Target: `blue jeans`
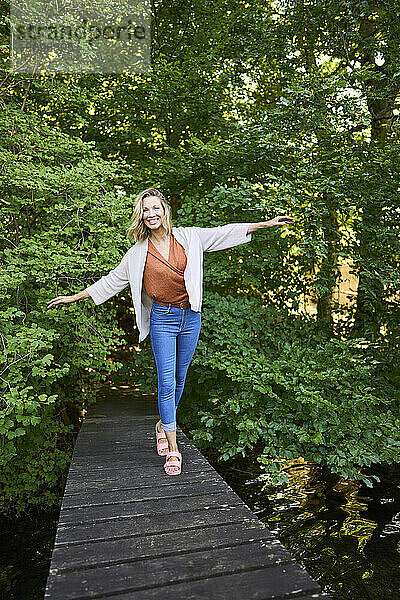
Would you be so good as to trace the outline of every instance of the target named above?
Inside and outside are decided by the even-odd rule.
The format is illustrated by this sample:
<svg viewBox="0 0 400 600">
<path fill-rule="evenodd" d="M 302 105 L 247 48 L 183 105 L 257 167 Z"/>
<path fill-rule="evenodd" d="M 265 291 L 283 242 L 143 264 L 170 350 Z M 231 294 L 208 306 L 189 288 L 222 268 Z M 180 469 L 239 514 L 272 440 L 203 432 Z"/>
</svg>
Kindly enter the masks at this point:
<svg viewBox="0 0 400 600">
<path fill-rule="evenodd" d="M 201 313 L 193 311 L 190 307 L 182 308 L 171 306 L 163 306 L 153 302 L 150 315 L 150 338 L 157 369 L 158 379 L 158 405 L 162 428 L 166 431 L 174 431 L 176 427 L 176 409 L 182 395 L 189 365 L 193 356 L 199 337 L 201 326 Z"/>
</svg>

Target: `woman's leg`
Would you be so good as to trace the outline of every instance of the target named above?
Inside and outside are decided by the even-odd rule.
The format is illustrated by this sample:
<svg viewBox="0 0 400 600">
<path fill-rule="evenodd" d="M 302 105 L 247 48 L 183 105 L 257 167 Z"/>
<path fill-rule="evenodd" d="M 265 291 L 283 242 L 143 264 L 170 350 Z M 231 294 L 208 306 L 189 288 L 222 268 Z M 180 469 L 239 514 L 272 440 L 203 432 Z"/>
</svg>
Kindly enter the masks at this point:
<svg viewBox="0 0 400 600">
<path fill-rule="evenodd" d="M 201 326 L 201 313 L 186 309 L 186 313 L 183 320 L 181 318 L 181 331 L 178 332 L 176 339 L 176 368 L 175 407 L 177 407 L 182 395 L 188 369 L 196 348 L 199 337 Z M 176 427 L 174 431 L 165 431 L 169 446 L 170 451 L 178 450 L 176 439 Z M 168 460 L 176 460 L 174 456 Z M 161 431 L 161 422 L 158 430 Z"/>
<path fill-rule="evenodd" d="M 158 378 L 158 406 L 161 419 L 158 423 L 157 429 L 164 432 L 168 441 L 169 451 L 178 451 L 176 439 L 176 418 L 175 395 L 176 360 L 176 337 L 178 333 L 180 325 L 180 312 L 176 308 L 172 307 L 168 310 L 164 307 L 160 308 L 153 306 L 150 318 L 150 336 L 151 344 L 156 363 Z M 176 461 L 177 457 L 170 457 L 169 461 Z"/>
<path fill-rule="evenodd" d="M 200 333 L 201 327 L 201 313 L 192 310 L 188 308 L 185 316 L 185 320 L 182 329 L 178 334 L 176 342 L 176 378 L 175 401 L 175 407 L 177 407 L 183 393 L 187 372 L 196 348 Z"/>
<path fill-rule="evenodd" d="M 155 314 L 151 323 L 150 338 L 157 370 L 158 382 L 158 406 L 161 419 L 161 429 L 171 431 L 176 429 L 175 386 L 176 368 L 176 337 L 177 333 L 171 325 L 163 322 L 163 317 L 168 316 L 165 314 Z"/>
</svg>

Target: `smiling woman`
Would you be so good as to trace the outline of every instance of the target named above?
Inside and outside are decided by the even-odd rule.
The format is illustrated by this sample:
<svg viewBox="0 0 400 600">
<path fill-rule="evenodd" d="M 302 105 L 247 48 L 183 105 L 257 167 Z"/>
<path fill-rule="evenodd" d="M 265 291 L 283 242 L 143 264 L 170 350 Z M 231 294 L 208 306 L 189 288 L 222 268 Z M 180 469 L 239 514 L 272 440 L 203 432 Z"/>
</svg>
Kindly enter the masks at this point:
<svg viewBox="0 0 400 600">
<path fill-rule="evenodd" d="M 163 194 L 157 188 L 148 188 L 136 196 L 133 214 L 127 232 L 127 237 L 132 241 L 141 242 L 150 237 L 154 240 L 160 242 L 172 234 L 172 226 L 171 209 Z"/>
<path fill-rule="evenodd" d="M 251 241 L 252 232 L 270 227 L 295 223 L 291 217 L 279 216 L 269 221 L 258 223 L 233 223 L 212 228 L 192 227 L 172 227 L 170 204 L 157 188 L 148 188 L 136 196 L 134 210 L 127 233 L 129 239 L 136 242 L 126 253 L 119 264 L 106 275 L 75 296 L 54 298 L 49 304 L 49 308 L 59 303 L 66 303 L 90 296 L 96 304 L 101 304 L 130 285 L 139 335 L 139 343 L 149 334 L 156 365 L 158 378 L 158 403 L 160 418 L 155 427 L 157 454 L 166 455 L 165 472 L 170 475 L 180 474 L 183 459 L 176 442 L 176 411 L 183 392 L 188 369 L 195 351 L 200 334 L 203 278 L 203 253 L 223 250 Z"/>
</svg>

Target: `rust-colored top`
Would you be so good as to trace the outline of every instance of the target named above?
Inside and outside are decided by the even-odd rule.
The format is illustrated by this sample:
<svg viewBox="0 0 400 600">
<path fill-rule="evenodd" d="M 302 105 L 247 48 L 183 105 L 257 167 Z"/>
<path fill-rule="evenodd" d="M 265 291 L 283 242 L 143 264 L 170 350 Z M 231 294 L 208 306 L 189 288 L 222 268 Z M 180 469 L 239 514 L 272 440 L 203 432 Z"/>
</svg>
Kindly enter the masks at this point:
<svg viewBox="0 0 400 600">
<path fill-rule="evenodd" d="M 185 251 L 182 245 L 171 235 L 168 261 L 164 258 L 151 241 L 149 237 L 148 242 L 148 248 L 143 276 L 143 284 L 149 296 L 156 301 L 169 302 L 173 303 L 178 302 L 188 301 L 189 297 L 185 286 L 184 277 L 184 271 L 186 267 L 187 259 Z"/>
</svg>

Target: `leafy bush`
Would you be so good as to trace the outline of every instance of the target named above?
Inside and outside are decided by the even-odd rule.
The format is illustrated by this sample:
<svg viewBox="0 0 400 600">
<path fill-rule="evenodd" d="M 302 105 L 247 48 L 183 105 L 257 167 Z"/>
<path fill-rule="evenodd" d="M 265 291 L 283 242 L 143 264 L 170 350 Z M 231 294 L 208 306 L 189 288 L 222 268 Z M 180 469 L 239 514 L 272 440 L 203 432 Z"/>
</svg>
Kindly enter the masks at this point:
<svg viewBox="0 0 400 600">
<path fill-rule="evenodd" d="M 121 200 L 114 188 L 116 167 L 110 162 L 102 161 L 91 146 L 46 127 L 38 119 L 7 107 L 0 115 L 1 153 L 8 170 L 0 175 L 0 183 L 3 194 L 1 247 L 3 251 L 0 275 L 0 443 L 0 508 L 4 514 L 17 515 L 34 504 L 52 505 L 61 491 L 62 477 L 70 460 L 82 408 L 94 401 L 96 384 L 122 365 L 107 360 L 109 339 L 117 346 L 123 335 L 115 323 L 115 302 L 96 309 L 90 300 L 66 306 L 59 310 L 46 310 L 47 302 L 57 295 L 71 295 L 81 290 L 110 269 L 123 254 L 123 246 L 130 244 L 123 238 L 128 198 Z M 123 303 L 125 297 L 122 293 L 118 300 Z"/>
<path fill-rule="evenodd" d="M 379 462 L 396 463 L 400 458 L 400 390 L 387 374 L 394 370 L 399 371 L 399 358 L 388 350 L 374 346 L 362 339 L 344 340 L 326 338 L 314 320 L 288 314 L 278 315 L 272 306 L 264 307 L 258 299 L 242 297 L 222 297 L 217 294 L 207 294 L 202 320 L 202 333 L 192 365 L 181 414 L 184 423 L 192 429 L 193 439 L 203 447 L 212 447 L 219 452 L 220 460 L 225 460 L 262 443 L 264 448 L 259 459 L 267 471 L 282 479 L 280 465 L 282 460 L 301 456 L 322 465 L 346 478 L 363 480 L 371 486 L 371 479 L 362 473 L 361 468 Z"/>
</svg>

